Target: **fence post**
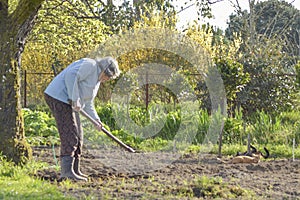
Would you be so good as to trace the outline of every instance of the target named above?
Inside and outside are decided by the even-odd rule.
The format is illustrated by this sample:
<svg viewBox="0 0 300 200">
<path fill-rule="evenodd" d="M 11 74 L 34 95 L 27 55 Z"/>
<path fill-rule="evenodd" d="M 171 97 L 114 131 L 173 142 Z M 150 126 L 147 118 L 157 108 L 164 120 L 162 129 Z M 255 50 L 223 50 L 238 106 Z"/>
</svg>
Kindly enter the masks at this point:
<svg viewBox="0 0 300 200">
<path fill-rule="evenodd" d="M 146 84 L 145 88 L 146 92 L 145 90 L 146 94 L 146 95 L 145 99 L 146 97 L 145 101 L 146 105 L 146 110 L 148 110 L 149 98 L 149 87 L 148 80 L 149 82 L 148 78 L 149 79 L 148 75 L 148 71 L 146 71 Z"/>
<path fill-rule="evenodd" d="M 251 148 L 250 150 L 251 146 L 251 138 L 250 133 L 248 133 L 247 142 L 247 154 L 250 155 L 251 155 Z M 246 127 L 244 124 L 244 132 L 246 132 Z"/>
<path fill-rule="evenodd" d="M 218 140 L 219 138 L 218 156 L 220 159 L 222 156 L 222 141 L 223 137 L 222 139 L 223 134 L 224 124 L 225 123 L 223 119 L 222 124 L 222 126 L 220 132 Z"/>
</svg>

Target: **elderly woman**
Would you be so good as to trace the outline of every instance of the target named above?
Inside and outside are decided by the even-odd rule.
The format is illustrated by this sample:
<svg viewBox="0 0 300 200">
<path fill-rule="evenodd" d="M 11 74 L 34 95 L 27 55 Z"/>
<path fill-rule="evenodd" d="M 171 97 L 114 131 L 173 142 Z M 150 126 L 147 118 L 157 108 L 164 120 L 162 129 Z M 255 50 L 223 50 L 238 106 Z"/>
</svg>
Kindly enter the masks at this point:
<svg viewBox="0 0 300 200">
<path fill-rule="evenodd" d="M 45 99 L 55 118 L 61 142 L 60 148 L 61 168 L 61 172 L 60 179 L 70 178 L 70 179 L 87 181 L 87 175 L 82 174 L 80 170 L 80 158 L 82 150 L 83 140 L 83 133 L 78 112 L 82 109 L 92 117 L 99 122 L 99 126 L 95 126 L 100 132 L 102 128 L 102 124 L 94 106 L 94 98 L 96 97 L 100 84 L 101 83 L 118 77 L 120 74 L 117 61 L 111 57 L 104 57 L 106 58 L 96 59 L 84 58 L 72 63 L 54 78 L 45 90 Z"/>
</svg>

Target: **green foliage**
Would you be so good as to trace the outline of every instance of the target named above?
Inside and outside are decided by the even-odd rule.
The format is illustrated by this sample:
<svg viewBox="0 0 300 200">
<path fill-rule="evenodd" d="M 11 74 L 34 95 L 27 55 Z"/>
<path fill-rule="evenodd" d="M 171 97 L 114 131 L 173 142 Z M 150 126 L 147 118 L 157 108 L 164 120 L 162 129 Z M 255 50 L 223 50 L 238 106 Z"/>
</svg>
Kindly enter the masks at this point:
<svg viewBox="0 0 300 200">
<path fill-rule="evenodd" d="M 242 110 L 236 110 L 233 115 L 225 119 L 223 131 L 223 144 L 233 144 L 246 145 L 248 135 L 249 133 L 253 144 L 266 144 L 291 145 L 294 137 L 297 145 L 299 143 L 300 135 L 299 136 L 300 124 L 299 111 L 288 112 L 284 112 L 279 115 L 272 116 L 263 111 L 258 112 L 245 122 Z M 155 119 L 163 122 L 164 123 L 161 130 L 156 134 L 148 138 L 139 138 L 137 133 L 129 133 L 123 130 L 115 132 L 117 135 L 134 146 L 146 145 L 147 149 L 154 144 L 167 144 L 167 141 L 170 141 L 174 139 L 182 122 L 181 115 L 181 110 L 171 111 L 163 116 L 160 116 Z M 199 110 L 197 118 L 197 127 L 193 144 L 198 145 L 202 144 L 207 135 L 212 119 L 207 110 Z M 150 113 L 145 110 L 140 108 L 131 108 L 131 118 L 133 119 L 143 127 L 149 123 L 154 123 L 154 121 L 149 120 Z M 107 107 L 97 108 L 98 111 L 102 111 L 104 112 L 99 114 L 104 122 L 112 122 L 113 132 L 120 129 L 115 124 L 115 122 L 111 113 L 111 108 L 109 104 Z M 192 128 L 186 126 L 187 132 L 191 132 Z M 108 114 L 102 114 L 104 113 L 110 113 Z"/>
<path fill-rule="evenodd" d="M 201 144 L 204 140 L 209 129 L 210 122 L 210 118 L 209 114 L 207 110 L 202 110 L 202 108 L 199 112 L 199 119 L 198 126 L 198 130 L 193 143 L 196 144 Z"/>
<path fill-rule="evenodd" d="M 229 144 L 235 143 L 242 144 L 244 139 L 247 137 L 244 129 L 244 124 L 243 115 L 241 111 L 239 111 L 236 109 L 233 116 L 235 117 L 229 117 L 225 120 L 223 132 L 223 142 Z"/>
<path fill-rule="evenodd" d="M 139 144 L 138 144 L 137 148 L 143 151 L 157 151 L 166 150 L 166 148 L 168 145 L 170 141 L 163 139 L 159 137 L 155 138 L 151 138 L 144 140 Z M 168 148 L 167 150 L 169 150 Z"/>
<path fill-rule="evenodd" d="M 295 76 L 292 75 L 293 67 L 288 61 L 288 57 L 283 50 L 282 43 L 275 38 L 267 39 L 262 36 L 256 39 L 258 40 L 252 46 L 253 50 L 253 54 L 245 54 L 242 61 L 245 71 L 250 74 L 251 78 L 249 82 L 239 94 L 238 96 L 238 100 L 245 111 L 247 111 L 247 115 L 249 115 L 257 110 L 264 110 L 269 113 L 281 112 L 293 108 L 292 102 L 292 97 L 296 91 Z"/>
<path fill-rule="evenodd" d="M 84 56 L 93 57 L 92 52 L 109 37 L 113 33 L 119 32 L 118 30 L 125 30 L 133 26 L 136 28 L 140 27 L 152 27 L 175 28 L 175 19 L 172 7 L 167 1 L 149 1 L 141 5 L 142 12 L 139 20 L 137 20 L 137 8 L 131 6 L 128 2 L 123 4 L 119 7 L 114 5 L 109 5 L 101 1 L 71 1 L 63 2 L 57 0 L 53 1 L 46 1 L 41 8 L 36 25 L 29 39 L 23 56 L 22 65 L 22 69 L 32 72 L 43 72 L 52 73 L 52 65 L 59 72 L 72 62 Z M 52 78 L 52 74 L 48 75 L 35 75 L 27 77 L 27 93 L 28 101 L 32 98 L 38 96 L 37 93 L 41 94 Z M 137 54 L 131 55 L 125 54 L 124 58 L 118 58 L 119 64 L 122 71 L 127 70 L 137 64 L 136 55 L 144 57 L 147 62 L 151 56 L 151 52 L 146 53 L 141 50 Z M 103 94 L 102 99 L 107 100 L 112 90 L 111 84 L 107 87 L 101 87 L 102 91 L 99 97 Z M 114 44 L 114 48 L 118 50 L 117 44 Z M 108 52 L 105 56 L 113 54 Z"/>
<path fill-rule="evenodd" d="M 22 57 L 22 70 L 27 70 L 27 72 L 42 73 L 51 73 L 49 74 L 32 74 L 27 76 L 27 94 L 28 104 L 34 104 L 34 102 L 30 102 L 31 99 L 35 99 L 36 96 L 42 96 L 44 90 L 53 78 L 53 67 L 55 67 L 57 72 L 61 71 L 72 62 L 83 57 L 87 56 L 88 53 L 96 48 L 107 36 L 107 27 L 98 19 L 84 19 L 79 16 L 90 13 L 89 7 L 81 1 L 66 1 L 62 2 L 58 0 L 53 1 L 45 1 L 39 11 L 36 23 L 27 41 L 27 44 Z"/>
<path fill-rule="evenodd" d="M 179 126 L 180 126 L 180 116 L 179 112 L 170 112 L 167 114 L 156 116 L 155 110 L 151 108 L 156 106 L 151 104 L 148 110 L 141 107 L 136 107 L 130 108 L 129 113 L 131 121 L 139 126 L 144 127 L 151 123 L 155 124 L 161 121 L 165 122 L 162 128 L 155 136 L 159 140 L 171 140 L 175 136 Z M 152 142 L 152 138 L 146 138 L 142 139 L 140 133 L 127 133 L 129 132 L 119 128 L 117 125 L 113 115 L 113 109 L 111 103 L 106 105 L 100 106 L 96 108 L 97 112 L 101 119 L 105 124 L 109 126 L 112 131 L 112 133 L 126 143 L 134 147 L 135 146 L 140 145 L 141 142 L 146 141 L 150 146 Z M 126 117 L 126 113 L 122 113 L 119 109 L 118 114 L 118 118 L 122 116 Z"/>
<path fill-rule="evenodd" d="M 175 28 L 176 24 L 175 14 L 175 10 L 173 6 L 170 2 L 171 1 L 153 0 L 155 1 L 135 1 L 136 18 L 136 22 L 138 22 L 138 23 L 134 25 L 140 24 L 138 26 L 142 25 L 143 27 L 148 26 L 152 27 L 155 26 L 161 26 L 171 28 Z"/>
<path fill-rule="evenodd" d="M 221 76 L 223 82 L 219 84 L 225 86 L 226 95 L 228 106 L 229 112 L 233 110 L 237 107 L 238 99 L 238 95 L 245 87 L 250 80 L 250 75 L 246 72 L 242 63 L 236 59 L 241 56 L 239 51 L 241 42 L 241 39 L 237 36 L 231 41 L 224 37 L 218 30 L 214 30 L 212 27 L 206 26 L 202 26 L 195 24 L 188 29 L 187 33 L 188 37 L 195 41 L 195 42 L 199 44 L 208 52 L 209 52 Z M 207 77 L 204 81 L 203 77 L 202 79 L 198 80 L 195 86 L 196 93 L 199 99 L 202 103 L 202 108 L 210 110 L 211 102 L 208 87 Z M 206 73 L 212 77 L 217 76 L 213 70 Z"/>
<path fill-rule="evenodd" d="M 173 111 L 175 112 L 169 112 L 167 116 L 166 117 L 165 123 L 162 129 L 157 133 L 156 137 L 158 137 L 167 140 L 172 140 L 175 136 L 178 130 L 181 123 L 181 119 L 180 112 L 176 111 L 178 112 Z"/>
<path fill-rule="evenodd" d="M 265 145 L 270 144 L 287 145 L 291 145 L 294 137 L 297 145 L 300 140 L 300 115 L 298 111 L 288 112 L 284 112 L 279 115 L 271 116 L 263 111 L 258 113 L 246 122 L 244 121 L 242 111 L 235 110 L 234 115 L 225 119 L 223 131 L 223 144 L 238 144 L 245 145 L 247 142 L 247 137 L 249 133 L 252 143 Z M 171 142 L 178 133 L 178 129 L 182 125 L 181 110 L 171 111 L 166 114 L 159 116 L 153 116 L 150 111 L 139 108 L 131 108 L 130 115 L 133 121 L 143 127 L 152 123 L 157 123 L 156 121 L 163 123 L 160 130 L 155 134 L 149 133 L 151 137 L 146 137 L 137 132 L 129 132 L 117 126 L 113 114 L 113 109 L 111 103 L 97 108 L 98 113 L 108 130 L 109 130 L 123 141 L 133 147 L 142 148 L 143 144 L 148 150 L 151 146 L 156 149 L 155 144 L 161 147 L 168 144 L 167 140 Z M 55 145 L 59 144 L 59 139 L 54 118 L 50 117 L 46 112 L 42 111 L 24 109 L 25 128 L 27 140 L 33 145 Z M 212 118 L 206 110 L 199 110 L 198 116 L 194 116 L 197 121 L 197 126 L 195 136 L 192 141 L 196 145 L 202 144 L 207 135 Z M 107 137 L 104 133 L 99 133 L 89 122 L 88 124 L 83 120 L 85 139 L 94 144 L 101 144 L 112 143 L 111 139 Z M 187 133 L 194 130 L 192 127 L 185 127 Z M 150 120 L 149 116 L 152 116 Z"/>
<path fill-rule="evenodd" d="M 23 68 L 34 72 L 52 72 L 52 65 L 56 66 L 58 73 L 60 71 L 73 61 L 85 56 L 99 44 L 105 38 L 103 31 L 106 28 L 98 21 L 85 21 L 85 22 L 61 15 L 58 13 L 55 15 L 61 16 L 61 19 L 57 18 L 52 18 L 44 16 L 40 18 L 48 19 L 44 21 L 35 28 L 27 46 L 27 48 L 24 52 L 24 59 L 22 60 Z M 52 12 L 63 12 L 60 8 Z M 41 11 L 41 14 L 47 15 L 48 14 Z M 43 8 L 47 10 L 52 8 Z M 60 26 L 64 26 L 63 30 Z"/>
<path fill-rule="evenodd" d="M 257 13 L 260 13 L 260 15 L 256 21 L 256 29 L 259 34 L 264 34 L 269 36 L 274 36 L 279 39 L 285 41 L 286 45 L 284 47 L 284 51 L 288 52 L 289 55 L 298 57 L 293 61 L 295 65 L 295 60 L 299 60 L 299 51 L 295 51 L 295 49 L 299 48 L 299 40 L 297 42 L 297 36 L 299 38 L 299 30 L 300 26 L 299 23 L 300 19 L 300 15 L 299 10 L 294 7 L 293 5 L 288 3 L 289 2 L 274 0 L 270 0 L 263 2 L 257 3 L 254 8 Z"/>
<path fill-rule="evenodd" d="M 55 122 L 54 118 L 50 117 L 47 113 L 40 111 L 36 111 L 38 110 L 33 111 L 28 109 L 23 109 L 24 118 L 25 124 L 29 125 L 28 126 L 25 130 L 27 135 L 44 136 L 42 137 L 54 136 L 57 134 L 57 130 L 55 127 Z"/>
<path fill-rule="evenodd" d="M 276 38 L 284 43 L 284 51 L 289 52 L 288 54 L 297 57 L 298 51 L 297 51 L 299 43 L 296 38 L 299 37 L 299 32 L 298 34 L 300 16 L 299 11 L 291 4 L 285 1 L 272 0 L 257 2 L 254 6 L 252 11 L 252 15 L 254 19 L 255 30 L 256 32 L 252 35 L 264 35 L 270 38 Z M 226 36 L 232 38 L 234 33 L 240 33 L 244 41 L 248 40 L 250 37 L 250 12 L 240 10 L 238 14 L 234 14 L 230 16 L 229 26 L 226 30 Z M 292 59 L 294 64 L 300 59 Z"/>
<path fill-rule="evenodd" d="M 238 96 L 240 92 L 244 90 L 248 83 L 249 83 L 250 79 L 249 73 L 245 72 L 243 65 L 240 63 L 227 57 L 228 58 L 215 58 L 215 63 L 220 74 L 225 88 L 226 94 L 227 104 L 229 113 L 237 108 L 240 102 Z M 198 83 L 196 88 L 198 95 L 202 102 L 202 109 L 209 108 L 211 102 L 209 92 L 207 86 L 207 82 L 201 80 Z"/>
<path fill-rule="evenodd" d="M 90 125 L 85 124 L 83 127 L 84 133 L 84 138 L 85 144 L 89 145 L 90 147 L 95 148 L 99 146 L 104 146 L 113 144 L 110 138 L 108 138 L 105 134 L 105 133 L 97 131 L 93 125 L 89 124 Z"/>
<path fill-rule="evenodd" d="M 106 125 L 111 129 L 114 130 L 118 129 L 117 125 L 116 124 L 115 120 L 113 116 L 113 108 L 111 104 L 109 103 L 105 104 L 101 105 L 103 106 L 98 106 L 97 105 L 96 110 L 102 122 Z"/>
<path fill-rule="evenodd" d="M 43 111 L 26 109 L 23 109 L 24 122 L 25 132 L 26 138 L 31 145 L 50 145 L 57 144 L 58 142 L 58 131 L 57 131 L 55 119 L 52 117 L 47 113 Z"/>
<path fill-rule="evenodd" d="M 134 107 L 129 110 L 129 115 L 130 117 L 134 122 L 135 123 L 140 126 L 144 126 L 148 124 L 149 124 L 150 120 L 150 113 L 145 109 L 147 108 L 139 107 Z"/>
<path fill-rule="evenodd" d="M 261 144 L 267 144 L 271 143 L 280 144 L 291 144 L 291 136 L 293 133 L 286 129 L 283 125 L 279 116 L 277 116 L 273 117 L 267 114 L 263 111 L 257 113 L 257 115 L 253 118 L 254 120 L 250 127 L 251 133 L 252 141 Z"/>
<path fill-rule="evenodd" d="M 274 158 L 286 158 L 291 159 L 293 155 L 293 149 L 291 145 L 284 145 L 286 144 L 278 145 L 279 144 L 275 145 L 269 144 L 265 146 L 270 152 L 271 156 L 269 157 Z M 298 159 L 300 158 L 300 146 L 298 145 L 299 146 L 295 146 L 294 153 L 295 158 Z"/>
<path fill-rule="evenodd" d="M 237 98 L 237 94 L 244 89 L 244 88 L 250 80 L 250 78 L 249 73 L 245 72 L 244 68 L 242 64 L 234 60 L 230 59 L 219 59 L 221 60 L 216 60 L 216 64 L 221 74 L 222 79 L 224 83 L 226 92 L 227 103 L 229 103 L 228 107 L 235 110 L 235 106 L 229 104 L 233 104 L 235 103 Z"/>
<path fill-rule="evenodd" d="M 8 8 L 8 13 L 11 14 L 13 13 L 16 8 L 18 4 L 18 1 L 20 0 L 9 0 L 8 3 L 9 7 Z"/>
<path fill-rule="evenodd" d="M 136 137 L 136 136 L 121 129 L 122 130 L 116 130 L 112 131 L 113 136 L 114 135 L 122 141 L 130 146 L 134 148 L 138 146 L 143 140 L 142 138 L 138 137 Z"/>
<path fill-rule="evenodd" d="M 113 33 L 118 33 L 124 30 L 127 30 L 133 27 L 136 22 L 145 22 L 145 18 L 142 16 L 147 16 L 147 21 L 154 18 L 158 16 L 166 22 L 170 19 L 174 19 L 175 15 L 175 11 L 173 5 L 168 1 L 155 0 L 151 1 L 134 1 L 133 4 L 128 1 L 123 1 L 121 4 L 117 5 L 118 3 L 111 1 L 112 2 L 98 1 L 94 0 L 89 2 L 89 5 L 93 7 L 94 12 L 92 14 L 93 18 L 101 20 L 109 29 Z M 173 22 L 168 25 L 175 27 L 175 20 L 169 20 Z M 81 18 L 87 18 L 89 17 L 83 16 Z"/>
<path fill-rule="evenodd" d="M 243 152 L 247 151 L 247 145 L 245 144 L 229 144 L 223 143 L 222 146 L 222 155 L 227 155 L 232 156 L 237 154 L 237 152 Z M 213 148 L 212 148 L 210 153 L 217 154 L 219 149 L 218 145 L 214 145 Z M 256 147 L 258 148 L 257 145 Z"/>
<path fill-rule="evenodd" d="M 225 120 L 223 138 L 224 143 L 245 143 L 248 132 L 255 141 L 264 143 L 274 141 L 279 144 L 291 143 L 291 137 L 299 138 L 297 132 L 299 128 L 298 123 L 286 123 L 279 117 L 270 117 L 269 114 L 275 111 L 279 113 L 293 107 L 291 97 L 295 90 L 294 79 L 289 76 L 280 76 L 292 68 L 284 52 L 285 48 L 281 40 L 258 35 L 254 43 L 250 43 L 242 36 L 232 33 L 232 41 L 225 38 L 220 31 L 215 30 L 208 26 L 201 26 L 196 24 L 187 30 L 186 35 L 209 52 L 212 56 L 220 72 L 225 86 L 230 116 Z M 101 43 L 110 34 L 127 26 L 131 26 L 135 29 L 148 27 L 155 28 L 174 28 L 173 8 L 169 5 L 169 1 L 154 1 L 139 5 L 122 4 L 119 8 L 113 5 L 105 4 L 101 1 L 89 1 L 91 6 L 96 9 L 89 9 L 87 4 L 82 1 L 71 1 L 67 2 L 55 1 L 49 1 L 44 4 L 39 14 L 40 23 L 33 32 L 24 56 L 24 69 L 32 69 L 38 71 L 50 71 L 51 64 L 59 65 L 59 71 L 76 58 L 82 57 L 86 52 L 90 51 L 91 44 Z M 169 52 L 153 49 L 139 49 L 118 58 L 122 70 L 126 71 L 147 62 L 161 62 L 175 69 L 186 76 L 190 84 L 197 89 L 203 108 L 199 110 L 199 115 L 194 116 L 198 121 L 198 129 L 193 143 L 197 144 L 202 143 L 212 122 L 209 115 L 209 95 L 206 88 L 200 86 L 203 77 L 190 76 L 196 71 L 191 65 L 177 55 L 173 55 Z M 128 113 L 119 112 L 120 117 L 129 118 L 139 126 L 143 127 L 158 121 L 163 123 L 163 127 L 155 137 L 164 140 L 172 140 L 183 123 L 182 111 L 174 109 L 158 116 L 153 115 L 151 108 L 147 110 L 141 106 L 143 102 L 144 90 L 134 91 L 133 106 L 128 109 Z M 113 109 L 111 105 L 96 108 L 102 121 L 116 134 L 131 143 L 145 142 L 136 138 L 142 134 L 138 132 L 129 133 L 121 129 L 123 124 L 117 125 L 113 115 Z M 177 103 L 176 97 L 167 89 L 153 84 L 151 88 L 153 92 L 151 96 L 153 101 L 165 103 Z M 42 124 L 40 125 L 29 122 L 30 126 L 26 132 L 37 135 L 51 137 L 53 132 L 41 119 Z M 242 118 L 250 117 L 250 113 L 258 113 L 244 129 Z M 92 18 L 88 20 L 83 13 L 92 16 L 97 13 L 104 18 L 100 19 Z M 91 140 L 102 138 L 91 130 Z M 101 92 L 106 98 L 110 97 L 111 91 Z M 235 111 L 236 107 L 240 108 L 240 103 L 244 113 Z M 77 12 L 76 7 L 80 7 L 82 12 Z M 104 25 L 112 23 L 113 28 Z M 258 112 L 265 107 L 265 113 Z M 106 89 L 111 90 L 114 83 Z M 45 84 L 51 78 L 45 78 Z M 61 9 L 54 9 L 59 5 Z M 114 18 L 109 18 L 115 13 Z M 131 16 L 136 16 L 132 21 Z M 122 16 L 125 21 L 121 21 Z"/>
<path fill-rule="evenodd" d="M 293 153 L 292 155 L 293 149 L 292 145 L 288 145 L 284 144 L 283 145 L 277 144 L 269 144 L 263 145 L 265 144 L 254 143 L 254 146 L 260 150 L 263 151 L 263 147 L 265 147 L 269 150 L 270 154 L 270 159 L 279 158 L 286 158 L 291 159 L 293 155 Z M 247 146 L 246 144 L 240 145 L 242 144 L 223 144 L 222 147 L 222 155 L 225 155 L 232 156 L 237 154 L 237 152 L 243 152 L 247 151 Z M 205 146 L 203 145 L 199 145 L 195 146 L 192 146 L 188 148 L 186 152 L 196 153 L 203 152 L 203 148 L 205 151 Z M 300 158 L 300 148 L 299 144 L 298 147 L 296 144 L 294 151 L 295 158 L 298 159 Z M 218 145 L 214 145 L 210 150 L 208 153 L 217 154 L 219 149 Z"/>
<path fill-rule="evenodd" d="M 294 70 L 294 66 L 299 59 L 299 54 L 298 50 L 299 41 L 294 39 L 299 37 L 299 24 L 298 22 L 300 18 L 299 11 L 290 4 L 284 1 L 272 0 L 256 3 L 250 13 L 240 10 L 238 14 L 230 16 L 230 21 L 228 29 L 226 31 L 226 36 L 232 39 L 236 37 L 234 34 L 239 35 L 242 39 L 241 47 L 239 50 L 239 56 L 236 57 L 238 61 L 243 64 L 245 72 L 250 75 L 250 80 L 238 95 L 238 100 L 246 113 L 246 115 L 250 115 L 258 110 L 264 110 L 269 113 L 280 112 L 294 108 L 293 101 L 297 92 L 297 86 L 295 82 Z"/>
<path fill-rule="evenodd" d="M 299 62 L 295 65 L 296 79 L 296 94 L 293 95 L 292 100 L 293 98 L 293 103 L 294 107 L 293 108 L 297 110 L 300 110 L 300 92 L 299 87 L 300 89 L 299 85 L 300 87 L 300 61 L 297 61 Z"/>
<path fill-rule="evenodd" d="M 296 124 L 300 123 L 300 117 L 299 112 L 298 110 L 294 110 L 292 111 L 288 111 L 280 113 L 280 115 L 278 116 L 281 120 L 281 123 L 284 125 L 292 125 L 290 124 L 298 125 Z"/>
</svg>

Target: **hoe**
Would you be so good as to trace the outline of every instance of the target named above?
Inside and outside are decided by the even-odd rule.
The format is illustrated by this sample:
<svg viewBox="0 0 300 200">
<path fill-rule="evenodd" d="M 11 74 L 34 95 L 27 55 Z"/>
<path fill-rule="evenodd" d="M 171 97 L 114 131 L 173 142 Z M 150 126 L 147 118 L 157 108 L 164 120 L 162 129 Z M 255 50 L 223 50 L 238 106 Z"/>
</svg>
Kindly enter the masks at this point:
<svg viewBox="0 0 300 200">
<path fill-rule="evenodd" d="M 113 140 L 118 143 L 121 147 L 125 148 L 126 150 L 130 152 L 135 153 L 136 151 L 127 145 L 125 144 L 119 139 L 112 134 L 106 129 L 102 126 L 102 131 Z M 83 110 L 81 110 L 80 113 L 89 120 L 95 125 L 99 125 L 99 123 L 90 116 Z"/>
</svg>

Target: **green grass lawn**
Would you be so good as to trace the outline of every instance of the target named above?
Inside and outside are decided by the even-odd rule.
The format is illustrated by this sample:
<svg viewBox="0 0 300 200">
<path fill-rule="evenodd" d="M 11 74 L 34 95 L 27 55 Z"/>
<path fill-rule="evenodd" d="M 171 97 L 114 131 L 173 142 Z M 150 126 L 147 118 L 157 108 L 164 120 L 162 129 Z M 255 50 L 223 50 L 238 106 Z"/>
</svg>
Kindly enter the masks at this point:
<svg viewBox="0 0 300 200">
<path fill-rule="evenodd" d="M 39 169 L 47 167 L 47 164 L 38 162 L 30 162 L 23 167 L 19 166 L 15 166 L 13 163 L 5 161 L 4 157 L 0 157 L 0 199 L 11 199 L 15 200 L 18 199 L 22 200 L 27 199 L 32 199 L 36 200 L 41 199 L 72 199 L 72 198 L 64 195 L 59 188 L 58 184 L 51 184 L 50 182 L 44 181 L 34 177 L 34 173 Z"/>
</svg>

